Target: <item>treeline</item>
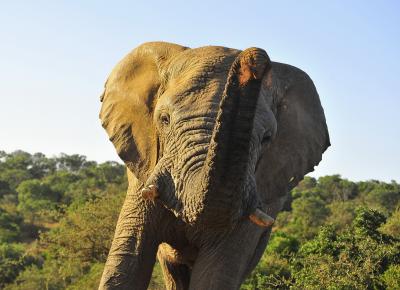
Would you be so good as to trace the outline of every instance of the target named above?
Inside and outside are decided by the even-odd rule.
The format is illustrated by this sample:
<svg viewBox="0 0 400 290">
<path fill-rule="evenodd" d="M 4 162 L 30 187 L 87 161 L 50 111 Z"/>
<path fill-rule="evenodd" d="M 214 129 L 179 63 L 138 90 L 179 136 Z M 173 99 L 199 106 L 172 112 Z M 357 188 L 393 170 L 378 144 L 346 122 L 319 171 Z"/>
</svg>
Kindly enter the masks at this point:
<svg viewBox="0 0 400 290">
<path fill-rule="evenodd" d="M 0 289 L 97 289 L 98 284 L 127 186 L 124 166 L 115 162 L 98 163 L 86 160 L 85 156 L 64 154 L 50 158 L 40 153 L 31 154 L 21 151 L 6 153 L 0 151 Z M 278 216 L 269 244 L 259 264 L 241 289 L 400 289 L 400 185 L 395 182 L 387 183 L 374 180 L 363 182 L 352 182 L 335 175 L 316 179 L 308 177 L 292 191 L 290 207 Z M 164 289 L 160 269 L 156 264 L 150 289 Z"/>
</svg>

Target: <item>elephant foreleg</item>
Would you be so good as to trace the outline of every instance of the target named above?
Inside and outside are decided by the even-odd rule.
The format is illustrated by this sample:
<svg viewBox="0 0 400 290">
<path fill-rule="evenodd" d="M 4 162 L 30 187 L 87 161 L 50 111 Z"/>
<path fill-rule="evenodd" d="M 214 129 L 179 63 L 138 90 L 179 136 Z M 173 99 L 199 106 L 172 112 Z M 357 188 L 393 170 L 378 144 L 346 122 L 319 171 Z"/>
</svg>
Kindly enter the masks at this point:
<svg viewBox="0 0 400 290">
<path fill-rule="evenodd" d="M 99 289 L 147 289 L 151 276 L 155 260 L 158 244 L 154 236 L 149 232 L 151 227 L 149 225 L 154 217 L 153 208 L 141 198 L 140 194 L 136 188 L 130 188 L 127 195 L 120 214 L 112 244 L 103 273 L 100 284 Z"/>
<path fill-rule="evenodd" d="M 159 254 L 157 256 L 163 273 L 164 281 L 167 290 L 184 290 L 188 289 L 190 280 L 190 271 L 187 265 L 181 264 L 177 264 L 170 261 L 163 256 Z"/>
<path fill-rule="evenodd" d="M 198 253 L 194 247 L 188 246 L 184 247 L 179 250 L 173 249 L 170 245 L 166 243 L 162 243 L 159 247 L 157 257 L 160 263 L 163 273 L 165 285 L 168 290 L 184 290 L 189 288 L 190 276 L 191 272 L 191 268 Z"/>
<path fill-rule="evenodd" d="M 271 228 L 268 228 L 261 236 L 253 256 L 242 278 L 242 282 L 249 276 L 258 263 L 262 256 L 268 243 L 269 238 L 271 233 Z M 285 203 L 289 196 L 288 193 L 283 196 L 275 198 L 274 200 L 269 202 L 268 204 L 264 206 L 264 210 L 270 213 L 273 217 L 275 219 L 278 214 L 282 209 Z"/>
</svg>

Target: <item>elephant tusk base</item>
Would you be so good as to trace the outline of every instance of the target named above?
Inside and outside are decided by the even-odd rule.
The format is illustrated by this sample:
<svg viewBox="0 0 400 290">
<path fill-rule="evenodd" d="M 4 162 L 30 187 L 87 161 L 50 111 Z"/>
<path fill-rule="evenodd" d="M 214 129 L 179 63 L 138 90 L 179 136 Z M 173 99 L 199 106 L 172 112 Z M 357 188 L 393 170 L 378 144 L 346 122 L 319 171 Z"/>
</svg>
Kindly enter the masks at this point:
<svg viewBox="0 0 400 290">
<path fill-rule="evenodd" d="M 158 192 L 156 186 L 152 185 L 149 185 L 141 190 L 142 197 L 146 200 L 150 200 L 154 202 L 155 199 L 159 197 Z"/>
<path fill-rule="evenodd" d="M 256 209 L 249 217 L 250 220 L 257 225 L 261 226 L 262 227 L 268 227 L 272 226 L 275 220 L 270 216 L 264 212 L 259 209 Z"/>
</svg>

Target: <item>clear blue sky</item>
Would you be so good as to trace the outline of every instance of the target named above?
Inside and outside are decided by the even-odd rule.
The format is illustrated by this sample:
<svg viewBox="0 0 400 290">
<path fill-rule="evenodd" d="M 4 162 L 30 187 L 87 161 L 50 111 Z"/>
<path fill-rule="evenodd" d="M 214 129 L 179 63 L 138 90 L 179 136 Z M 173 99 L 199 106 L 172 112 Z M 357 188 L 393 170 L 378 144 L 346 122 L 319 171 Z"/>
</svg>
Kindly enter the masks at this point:
<svg viewBox="0 0 400 290">
<path fill-rule="evenodd" d="M 352 180 L 376 179 L 400 181 L 400 56 L 400 1 L 253 1 L 188 1 L 3 1 L 0 8 L 0 150 L 13 151 L 17 149 L 54 155 L 61 152 L 83 154 L 96 161 L 119 160 L 98 121 L 99 98 L 104 82 L 113 66 L 128 52 L 140 43 L 155 40 L 169 41 L 192 47 L 207 45 L 220 45 L 242 49 L 253 46 L 264 48 L 273 60 L 294 65 L 304 70 L 312 77 L 320 94 L 327 118 L 332 144 L 313 176 L 338 173 Z"/>
</svg>

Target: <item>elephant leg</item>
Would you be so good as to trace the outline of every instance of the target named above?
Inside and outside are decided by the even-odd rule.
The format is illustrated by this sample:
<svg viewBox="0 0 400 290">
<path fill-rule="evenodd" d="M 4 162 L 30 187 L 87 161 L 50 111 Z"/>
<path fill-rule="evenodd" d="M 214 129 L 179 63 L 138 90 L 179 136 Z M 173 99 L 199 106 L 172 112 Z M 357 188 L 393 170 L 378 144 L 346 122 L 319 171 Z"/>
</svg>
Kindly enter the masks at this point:
<svg viewBox="0 0 400 290">
<path fill-rule="evenodd" d="M 155 211 L 154 206 L 144 201 L 137 189 L 137 186 L 132 186 L 130 181 L 130 186 L 120 214 L 112 244 L 104 269 L 100 284 L 99 289 L 147 289 L 151 276 L 155 260 L 158 245 L 157 240 L 151 231 L 155 218 Z"/>
<path fill-rule="evenodd" d="M 167 289 L 176 290 L 180 289 L 184 290 L 189 288 L 189 284 L 191 272 L 191 268 L 198 254 L 198 252 L 196 248 L 189 245 L 184 246 L 178 250 L 174 249 L 173 247 L 166 243 L 162 243 L 159 247 L 157 255 L 159 261 L 162 269 L 165 283 Z"/>
<path fill-rule="evenodd" d="M 259 240 L 252 258 L 247 268 L 244 272 L 242 277 L 242 281 L 244 281 L 251 273 L 257 265 L 265 251 L 266 247 L 267 246 L 271 231 L 271 229 L 267 229 L 261 236 Z"/>
<path fill-rule="evenodd" d="M 265 228 L 257 226 L 248 220 L 242 220 L 235 229 L 216 244 L 214 244 L 215 238 L 210 235 L 210 237 L 204 236 L 202 240 L 204 245 L 201 248 L 192 271 L 189 289 L 197 290 L 198 289 L 239 289 L 243 278 L 253 259 L 261 237 L 266 230 Z"/>
<path fill-rule="evenodd" d="M 188 289 L 189 285 L 190 277 L 190 271 L 187 265 L 179 264 L 172 262 L 159 251 L 157 255 L 163 274 L 164 280 L 165 285 L 167 290 L 184 290 Z"/>
</svg>

